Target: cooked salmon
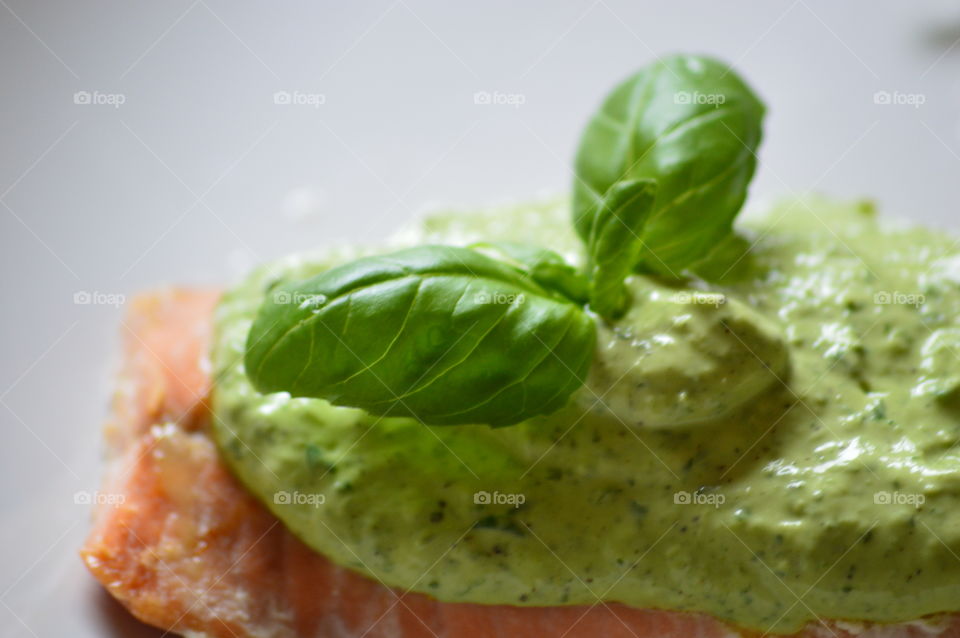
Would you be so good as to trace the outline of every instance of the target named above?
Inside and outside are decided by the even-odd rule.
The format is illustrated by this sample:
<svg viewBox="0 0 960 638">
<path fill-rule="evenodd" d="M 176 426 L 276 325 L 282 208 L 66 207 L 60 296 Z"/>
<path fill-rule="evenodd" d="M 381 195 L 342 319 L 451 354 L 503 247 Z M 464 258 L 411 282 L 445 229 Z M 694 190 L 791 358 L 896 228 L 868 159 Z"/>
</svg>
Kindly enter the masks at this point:
<svg viewBox="0 0 960 638">
<path fill-rule="evenodd" d="M 142 621 L 175 633 L 222 638 L 256 637 L 357 638 L 485 638 L 523 636 L 581 638 L 705 638 L 758 635 L 752 632 L 739 632 L 713 618 L 699 614 L 643 609 L 599 602 L 594 606 L 518 607 L 439 602 L 423 594 L 399 591 L 334 564 L 304 545 L 240 486 L 221 461 L 208 431 L 210 415 L 207 400 L 210 383 L 207 355 L 217 290 L 168 290 L 136 298 L 123 325 L 124 356 L 112 423 L 107 428 L 109 463 L 104 491 L 122 496 L 96 510 L 94 526 L 80 554 L 88 567 L 106 589 Z M 892 626 L 865 626 L 835 621 L 813 625 L 797 636 L 883 638 L 960 637 L 960 615 Z"/>
</svg>

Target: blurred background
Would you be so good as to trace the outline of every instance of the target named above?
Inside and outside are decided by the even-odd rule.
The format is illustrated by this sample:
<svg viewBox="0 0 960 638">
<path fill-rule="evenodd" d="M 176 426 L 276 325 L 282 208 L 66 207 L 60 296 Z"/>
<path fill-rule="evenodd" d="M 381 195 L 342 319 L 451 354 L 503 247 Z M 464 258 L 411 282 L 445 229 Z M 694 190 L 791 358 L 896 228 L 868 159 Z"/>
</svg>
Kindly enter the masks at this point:
<svg viewBox="0 0 960 638">
<path fill-rule="evenodd" d="M 905 2 L 793 0 L 704 2 L 607 0 L 466 3 L 423 0 L 307 2 L 0 0 L 0 242 L 2 299 L 0 376 L 0 633 L 4 636 L 160 636 L 128 619 L 88 577 L 76 553 L 89 527 L 90 507 L 81 495 L 97 490 L 101 469 L 100 425 L 106 416 L 124 303 L 137 291 L 167 284 L 226 284 L 262 260 L 302 248 L 383 237 L 422 210 L 442 206 L 473 206 L 564 191 L 570 182 L 569 163 L 586 117 L 615 83 L 659 54 L 677 51 L 711 53 L 730 61 L 764 98 L 770 109 L 751 203 L 814 190 L 844 198 L 875 197 L 884 214 L 960 231 L 957 203 L 960 180 L 960 3 L 943 0 Z"/>
</svg>

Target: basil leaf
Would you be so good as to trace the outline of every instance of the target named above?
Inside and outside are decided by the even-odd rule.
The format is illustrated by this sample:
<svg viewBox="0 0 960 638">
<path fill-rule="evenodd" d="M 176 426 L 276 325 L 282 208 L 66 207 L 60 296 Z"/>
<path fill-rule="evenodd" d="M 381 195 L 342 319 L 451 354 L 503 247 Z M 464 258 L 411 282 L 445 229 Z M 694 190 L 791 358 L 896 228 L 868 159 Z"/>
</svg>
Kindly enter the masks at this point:
<svg viewBox="0 0 960 638">
<path fill-rule="evenodd" d="M 587 243 L 591 277 L 590 296 L 590 308 L 605 318 L 613 318 L 624 310 L 627 300 L 624 279 L 629 275 L 637 261 L 643 245 L 640 237 L 652 211 L 657 185 L 652 179 L 620 181 L 611 187 L 602 201 L 593 211 Z"/>
<path fill-rule="evenodd" d="M 293 396 L 323 398 L 337 405 L 358 407 L 376 415 L 413 417 L 432 425 L 484 423 L 500 427 L 557 410 L 584 381 L 595 349 L 595 324 L 581 307 L 548 290 L 521 271 L 469 249 L 440 246 L 422 246 L 383 256 L 364 258 L 330 270 L 304 282 L 283 285 L 267 296 L 249 332 L 245 360 L 246 373 L 260 392 L 287 391 Z"/>
<path fill-rule="evenodd" d="M 658 182 L 656 201 L 640 236 L 644 244 L 638 259 L 644 270 L 674 277 L 703 257 L 730 232 L 732 222 L 743 203 L 756 165 L 755 153 L 760 141 L 764 106 L 751 90 L 727 65 L 708 57 L 677 55 L 662 59 L 646 67 L 612 90 L 586 128 L 576 154 L 573 211 L 575 227 L 583 240 L 588 242 L 593 212 L 601 204 L 611 187 L 624 180 L 652 178 Z"/>
<path fill-rule="evenodd" d="M 471 248 L 500 261 L 507 263 L 525 272 L 543 287 L 560 293 L 572 301 L 582 305 L 588 301 L 588 282 L 584 275 L 557 253 L 551 250 L 516 242 L 500 241 L 498 242 L 480 242 L 470 245 Z"/>
</svg>

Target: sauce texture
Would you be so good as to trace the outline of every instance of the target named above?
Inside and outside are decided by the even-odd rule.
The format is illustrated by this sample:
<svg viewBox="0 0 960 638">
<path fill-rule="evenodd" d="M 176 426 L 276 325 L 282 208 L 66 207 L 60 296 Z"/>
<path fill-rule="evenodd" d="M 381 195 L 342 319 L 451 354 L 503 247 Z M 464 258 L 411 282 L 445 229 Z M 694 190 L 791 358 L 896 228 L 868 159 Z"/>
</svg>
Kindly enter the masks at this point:
<svg viewBox="0 0 960 638">
<path fill-rule="evenodd" d="M 705 612 L 742 626 L 779 633 L 796 630 L 817 617 L 896 622 L 960 608 L 960 254 L 954 238 L 934 231 L 881 225 L 868 204 L 809 200 L 787 202 L 742 225 L 701 270 L 713 281 L 693 279 L 679 286 L 637 274 L 628 281 L 634 305 L 616 324 L 600 324 L 598 350 L 589 381 L 565 409 L 499 430 L 484 426 L 428 427 L 408 418 L 378 418 L 319 400 L 257 394 L 244 375 L 242 354 L 252 317 L 277 278 L 304 278 L 365 251 L 293 256 L 260 269 L 226 295 L 216 315 L 214 430 L 224 458 L 244 484 L 307 544 L 335 561 L 396 587 L 428 593 L 443 601 L 542 606 L 618 601 L 634 606 Z M 509 240 L 540 244 L 580 258 L 563 201 L 431 217 L 397 239 L 401 243 Z"/>
</svg>

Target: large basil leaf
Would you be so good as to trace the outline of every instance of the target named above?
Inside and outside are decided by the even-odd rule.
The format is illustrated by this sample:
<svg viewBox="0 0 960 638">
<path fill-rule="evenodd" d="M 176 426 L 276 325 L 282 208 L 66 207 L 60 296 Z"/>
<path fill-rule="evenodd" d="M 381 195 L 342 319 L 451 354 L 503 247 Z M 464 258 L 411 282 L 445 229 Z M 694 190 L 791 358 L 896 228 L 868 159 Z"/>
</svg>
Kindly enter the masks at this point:
<svg viewBox="0 0 960 638">
<path fill-rule="evenodd" d="M 621 181 L 612 186 L 601 204 L 594 209 L 587 244 L 590 273 L 590 308 L 605 318 L 615 317 L 624 309 L 628 301 L 624 281 L 636 264 L 642 248 L 640 236 L 651 214 L 656 192 L 656 182 L 650 179 Z"/>
<path fill-rule="evenodd" d="M 576 155 L 573 206 L 574 223 L 580 236 L 588 242 L 593 216 L 612 186 L 624 180 L 653 179 L 659 184 L 655 202 L 640 236 L 644 244 L 638 257 L 642 269 L 673 277 L 703 257 L 726 236 L 744 200 L 756 165 L 755 152 L 760 142 L 764 106 L 751 90 L 727 65 L 708 57 L 677 55 L 662 59 L 644 68 L 614 89 L 585 129 Z"/>
<path fill-rule="evenodd" d="M 293 396 L 322 398 L 338 405 L 358 407 L 376 415 L 409 416 L 432 425 L 479 423 L 506 425 L 558 409 L 584 381 L 595 347 L 595 324 L 579 306 L 540 285 L 524 272 L 467 248 L 422 246 L 383 256 L 364 258 L 330 270 L 304 282 L 283 285 L 269 292 L 249 333 L 245 359 L 246 373 L 260 392 L 287 391 Z"/>
</svg>

